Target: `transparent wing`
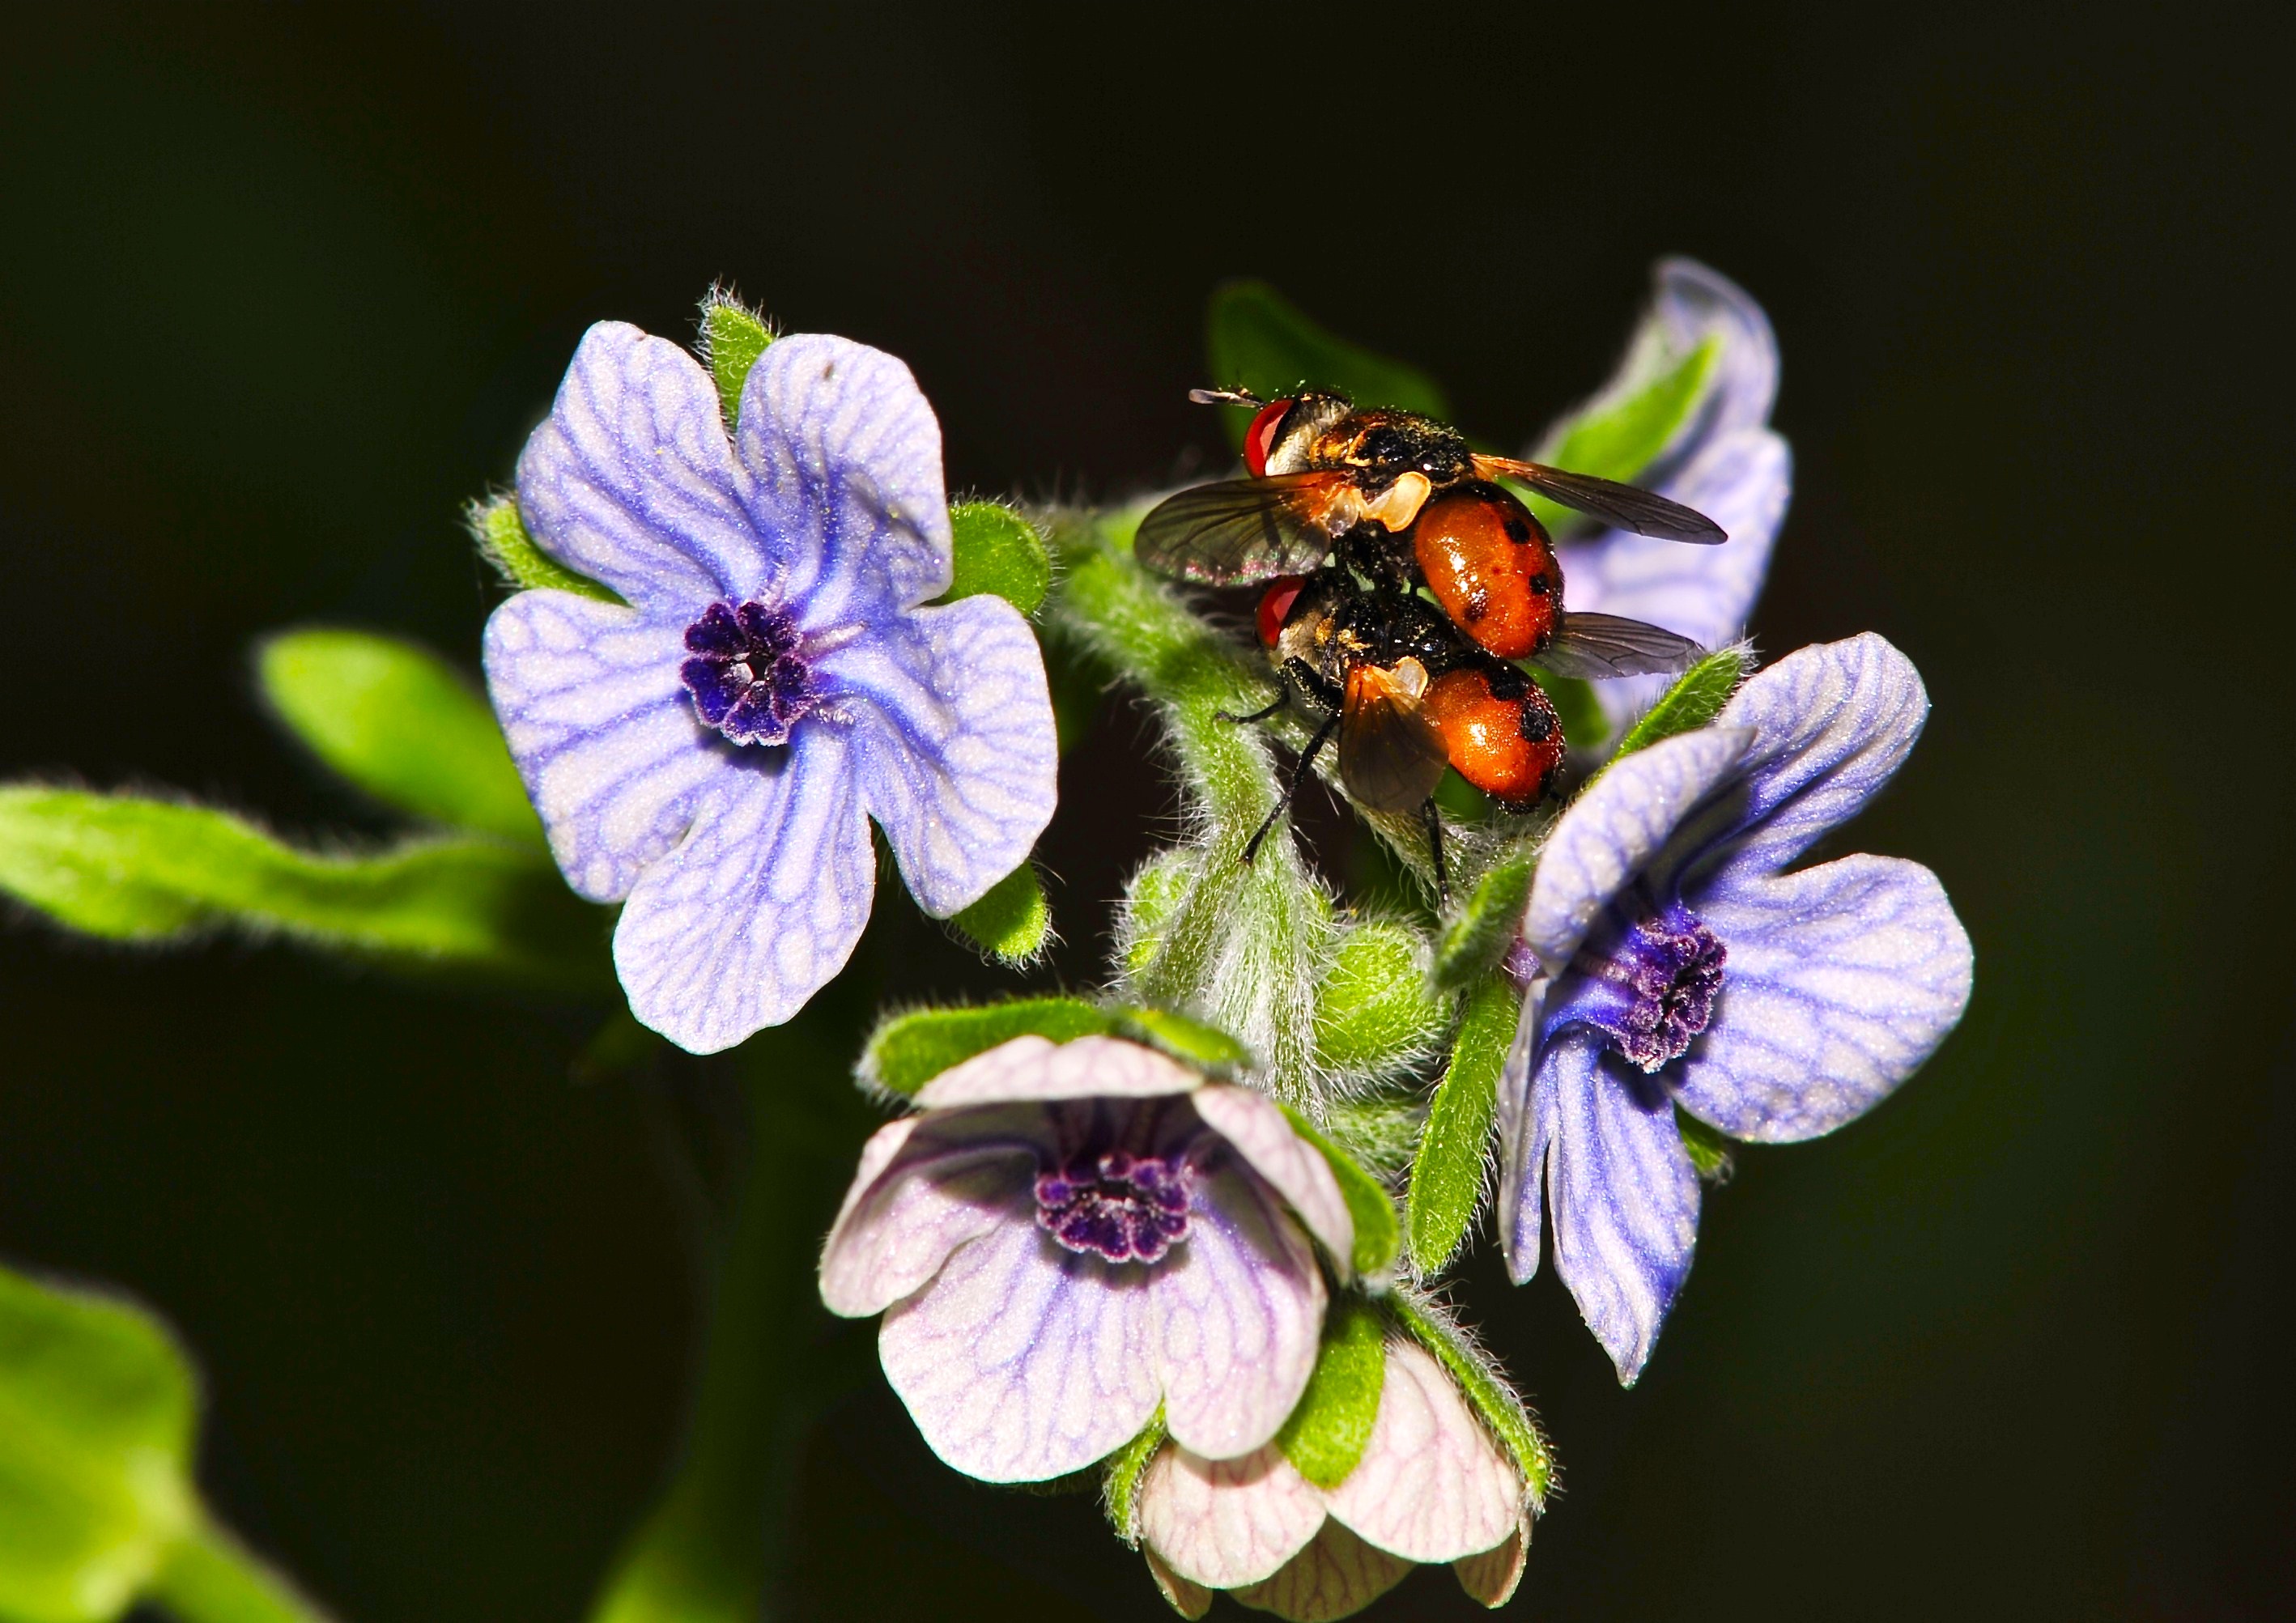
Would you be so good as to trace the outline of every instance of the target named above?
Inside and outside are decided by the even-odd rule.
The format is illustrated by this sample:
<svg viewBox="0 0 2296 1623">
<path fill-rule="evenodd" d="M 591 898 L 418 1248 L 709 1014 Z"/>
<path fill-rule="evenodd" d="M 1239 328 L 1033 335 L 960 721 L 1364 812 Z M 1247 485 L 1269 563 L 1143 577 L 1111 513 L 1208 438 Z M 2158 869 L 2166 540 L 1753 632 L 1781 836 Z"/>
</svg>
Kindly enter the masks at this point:
<svg viewBox="0 0 2296 1623">
<path fill-rule="evenodd" d="M 1316 471 L 1213 483 L 1181 491 L 1153 508 L 1143 520 L 1135 544 L 1136 555 L 1146 568 L 1164 575 L 1216 585 L 1252 583 L 1312 570 L 1332 549 L 1332 538 L 1323 521 L 1353 488 L 1348 474 Z"/>
<path fill-rule="evenodd" d="M 1552 641 L 1531 658 L 1533 663 L 1555 674 L 1595 680 L 1681 672 L 1708 652 L 1693 640 L 1646 623 L 1611 615 L 1570 611 Z"/>
<path fill-rule="evenodd" d="M 1477 476 L 1486 479 L 1512 479 L 1563 505 L 1639 534 L 1702 545 L 1722 544 L 1728 535 L 1710 519 L 1692 509 L 1641 488 L 1595 477 L 1498 456 L 1478 455 L 1473 460 Z"/>
<path fill-rule="evenodd" d="M 1342 783 L 1352 798 L 1372 810 L 1405 811 L 1416 810 L 1433 792 L 1447 764 L 1447 750 L 1442 734 L 1423 711 L 1420 692 L 1400 685 L 1387 671 L 1365 665 L 1349 672 L 1340 734 L 1339 763 Z"/>
</svg>

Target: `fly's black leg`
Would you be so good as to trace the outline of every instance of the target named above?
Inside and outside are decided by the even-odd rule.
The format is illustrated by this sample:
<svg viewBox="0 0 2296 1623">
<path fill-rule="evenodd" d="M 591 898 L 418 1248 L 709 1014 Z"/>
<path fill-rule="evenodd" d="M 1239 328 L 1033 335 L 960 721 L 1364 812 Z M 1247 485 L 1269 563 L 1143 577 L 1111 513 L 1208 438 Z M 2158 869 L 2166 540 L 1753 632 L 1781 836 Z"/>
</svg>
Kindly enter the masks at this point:
<svg viewBox="0 0 2296 1623">
<path fill-rule="evenodd" d="M 1285 814 L 1298 791 L 1312 769 L 1314 761 L 1338 726 L 1341 717 L 1335 712 L 1324 721 L 1301 752 L 1292 775 L 1275 807 L 1247 842 L 1241 857 L 1247 867 L 1253 863 L 1258 850 L 1268 832 Z"/>
<path fill-rule="evenodd" d="M 1288 702 L 1289 693 L 1279 690 L 1278 695 L 1273 702 L 1261 709 L 1247 715 L 1236 715 L 1222 710 L 1215 713 L 1215 719 L 1226 723 L 1245 725 L 1266 720 L 1283 709 Z"/>
<path fill-rule="evenodd" d="M 1429 839 L 1440 912 L 1448 913 L 1449 902 L 1440 814 L 1432 797 L 1423 804 L 1423 816 Z"/>
</svg>

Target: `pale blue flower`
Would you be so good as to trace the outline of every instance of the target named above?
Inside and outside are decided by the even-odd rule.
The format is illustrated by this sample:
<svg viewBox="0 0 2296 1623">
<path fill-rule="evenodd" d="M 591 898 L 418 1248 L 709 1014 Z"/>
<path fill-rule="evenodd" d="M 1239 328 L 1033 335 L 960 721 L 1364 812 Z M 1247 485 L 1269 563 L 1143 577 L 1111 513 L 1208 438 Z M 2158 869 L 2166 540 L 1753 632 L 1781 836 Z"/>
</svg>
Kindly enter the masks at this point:
<svg viewBox="0 0 2296 1623">
<path fill-rule="evenodd" d="M 993 1482 L 1045 1480 L 1085 1468 L 1138 1434 L 1161 1406 L 1172 1438 L 1205 1458 L 1232 1458 L 1266 1445 L 1300 1398 L 1315 1365 L 1326 1300 L 1324 1266 L 1345 1280 L 1355 1229 L 1329 1165 L 1263 1093 L 1207 1080 L 1158 1051 L 1098 1036 L 1058 1045 L 1028 1035 L 947 1070 L 918 1093 L 922 1112 L 889 1124 L 871 1139 L 821 1258 L 821 1293 L 831 1311 L 854 1317 L 885 1313 L 879 1344 L 883 1369 L 929 1444 L 953 1468 Z M 1328 1253 L 1319 1267 L 1309 1235 Z"/>
<path fill-rule="evenodd" d="M 1792 489 L 1792 459 L 1786 442 L 1767 425 L 1777 389 L 1779 361 L 1775 338 L 1762 308 L 1733 282 L 1693 260 L 1670 258 L 1655 268 L 1653 298 L 1612 381 L 1578 412 L 1598 412 L 1630 398 L 1711 340 L 1716 352 L 1695 403 L 1665 446 L 1636 481 L 1713 518 L 1730 537 L 1724 546 L 1692 546 L 1613 529 L 1570 536 L 1557 545 L 1572 610 L 1620 615 L 1665 627 L 1715 649 L 1741 636 L 1761 588 Z M 1668 677 L 1645 676 L 1594 684 L 1615 735 L 1665 690 Z M 1556 461 L 1570 417 L 1531 451 L 1534 461 Z"/>
<path fill-rule="evenodd" d="M 1972 985 L 1971 944 L 1935 874 L 1912 861 L 1859 854 L 1795 868 L 1814 842 L 1857 813 L 1890 779 L 1915 744 L 1928 699 L 1914 666 L 1884 639 L 1872 634 L 1800 651 L 1750 680 L 1710 727 L 1667 740 L 1616 762 L 1562 816 L 1543 851 L 1525 914 L 1518 964 L 1532 986 L 1500 1095 L 1506 1156 L 1498 1209 L 1501 1238 L 1518 1283 L 1535 1273 L 1549 1206 L 1557 1271 L 1627 1383 L 1637 1375 L 1691 1264 L 1702 1191 L 1676 1121 L 1677 1106 L 1735 1139 L 1784 1143 L 1826 1134 L 1870 1109 L 1912 1073 L 1961 1018 Z"/>
<path fill-rule="evenodd" d="M 748 375 L 731 439 L 711 376 L 681 348 L 623 324 L 599 324 L 584 337 L 550 415 L 529 439 L 518 465 L 518 506 L 537 545 L 568 567 L 614 588 L 628 607 L 558 590 L 526 591 L 499 607 L 486 627 L 486 674 L 508 742 L 569 883 L 586 898 L 625 904 L 614 937 L 614 961 L 636 1018 L 693 1052 L 716 1052 L 793 1015 L 847 961 L 870 915 L 875 868 L 867 823 L 874 818 L 924 911 L 945 918 L 976 900 L 1025 858 L 1054 807 L 1056 750 L 1046 678 L 1034 634 L 1013 606 L 989 595 L 922 608 L 950 585 L 951 545 L 937 420 L 905 365 L 885 353 L 831 335 L 791 335 L 772 343 Z"/>
</svg>

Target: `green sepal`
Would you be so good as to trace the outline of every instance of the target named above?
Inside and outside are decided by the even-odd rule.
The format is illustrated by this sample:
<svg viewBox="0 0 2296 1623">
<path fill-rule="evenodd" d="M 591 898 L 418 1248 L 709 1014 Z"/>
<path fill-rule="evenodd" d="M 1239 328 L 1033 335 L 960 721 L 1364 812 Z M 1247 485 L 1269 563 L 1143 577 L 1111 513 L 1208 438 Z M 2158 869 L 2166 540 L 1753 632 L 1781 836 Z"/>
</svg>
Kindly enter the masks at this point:
<svg viewBox="0 0 2296 1623">
<path fill-rule="evenodd" d="M 714 289 L 703 302 L 701 332 L 701 346 L 719 396 L 725 425 L 729 437 L 737 430 L 739 407 L 747 374 L 774 339 L 774 332 L 759 314 L 748 307 L 726 290 Z"/>
<path fill-rule="evenodd" d="M 1459 1028 L 1446 1072 L 1436 1091 L 1412 1170 L 1407 1205 L 1411 1256 L 1421 1275 L 1436 1274 L 1453 1258 L 1472 1225 L 1483 1196 L 1488 1145 L 1500 1076 L 1520 1018 L 1521 998 L 1510 977 L 1493 971 L 1470 988 L 1463 999 Z"/>
<path fill-rule="evenodd" d="M 1118 959 L 1128 977 L 1143 975 L 1162 949 L 1166 927 L 1193 889 L 1196 876 L 1196 858 L 1185 849 L 1174 848 L 1150 859 L 1135 874 L 1128 887 L 1119 916 Z"/>
<path fill-rule="evenodd" d="M 196 1428 L 196 1385 L 186 1360 L 155 1318 L 127 1304 L 88 1292 L 47 1286 L 0 1268 L 0 1615 L 30 1623 L 71 1623 L 117 1617 L 144 1592 L 199 1519 L 188 1471 Z"/>
<path fill-rule="evenodd" d="M 1289 1103 L 1277 1102 L 1296 1132 L 1320 1152 L 1329 1165 L 1354 1226 L 1354 1243 L 1350 1263 L 1356 1274 L 1376 1285 L 1389 1276 L 1401 1248 L 1401 1232 L 1394 1204 L 1384 1187 L 1348 1153 L 1311 1124 L 1301 1112 Z"/>
<path fill-rule="evenodd" d="M 1732 646 L 1705 656 L 1684 672 L 1664 695 L 1633 725 L 1620 743 L 1616 755 L 1621 758 L 1664 739 L 1706 725 L 1720 713 L 1747 673 L 1750 660 L 1742 649 Z"/>
<path fill-rule="evenodd" d="M 1118 1536 L 1128 1545 L 1138 1544 L 1139 1491 L 1146 1469 L 1169 1436 L 1161 1403 L 1147 1424 L 1135 1438 L 1110 1455 L 1105 1462 L 1104 1502 L 1109 1518 Z"/>
<path fill-rule="evenodd" d="M 258 935 L 276 933 L 320 947 L 442 967 L 479 969 L 513 980 L 585 988 L 603 984 L 606 964 L 603 915 L 569 893 L 545 857 L 489 838 L 422 840 L 366 856 L 324 856 L 290 847 L 239 818 L 210 807 L 21 783 L 0 788 L 0 889 L 75 930 L 111 939 L 153 942 L 177 939 L 209 926 L 230 925 Z"/>
<path fill-rule="evenodd" d="M 345 630 L 311 629 L 275 634 L 258 645 L 256 668 L 263 693 L 278 717 L 332 770 L 385 804 L 424 819 L 541 846 L 545 837 L 488 703 L 436 654 L 403 640 Z"/>
<path fill-rule="evenodd" d="M 1719 339 L 1710 336 L 1675 365 L 1624 398 L 1587 411 L 1550 436 L 1538 460 L 1549 465 L 1623 482 L 1632 482 L 1665 448 L 1699 403 L 1719 350 Z M 1510 485 L 1551 532 L 1557 535 L 1587 521 L 1581 515 L 1519 485 Z"/>
<path fill-rule="evenodd" d="M 1423 1301 L 1399 1291 L 1389 1299 L 1389 1306 L 1405 1328 L 1442 1365 L 1523 1476 L 1534 1507 L 1542 1502 L 1554 1479 L 1554 1456 L 1549 1444 L 1525 1407 L 1462 1334 Z"/>
<path fill-rule="evenodd" d="M 1365 349 L 1325 330 L 1263 281 L 1243 280 L 1226 283 L 1213 291 L 1207 312 L 1207 353 L 1214 384 L 1245 389 L 1267 398 L 1283 398 L 1304 386 L 1338 391 L 1359 406 L 1398 407 L 1447 420 L 1448 406 L 1439 385 L 1418 369 Z M 1233 441 L 1239 446 L 1251 413 L 1234 407 L 1224 412 Z"/>
<path fill-rule="evenodd" d="M 1115 1026 L 1112 1017 L 1095 1005 L 1070 996 L 1015 998 L 975 1007 L 927 1009 L 883 1018 L 865 1045 L 857 1072 L 864 1081 L 901 1095 L 914 1095 L 927 1082 L 961 1062 L 1021 1036 L 1037 1035 L 1059 1044 L 1086 1036 L 1108 1034 Z"/>
<path fill-rule="evenodd" d="M 1584 750 L 1599 750 L 1611 736 L 1611 724 L 1596 694 L 1593 684 L 1586 679 L 1559 675 L 1540 669 L 1532 674 L 1554 704 L 1563 737 L 1574 748 Z"/>
<path fill-rule="evenodd" d="M 1503 960 L 1517 938 L 1535 873 L 1536 858 L 1528 848 L 1518 848 L 1503 857 L 1484 873 L 1456 914 L 1446 923 L 1438 939 L 1431 973 L 1436 986 L 1456 990 L 1476 980 Z"/>
<path fill-rule="evenodd" d="M 1145 1006 L 1128 1006 L 1111 1011 L 1117 1033 L 1160 1050 L 1209 1075 L 1230 1075 L 1250 1068 L 1251 1054 L 1238 1040 L 1210 1024 L 1171 1010 Z"/>
<path fill-rule="evenodd" d="M 1348 931 L 1320 983 L 1316 1012 L 1316 1052 L 1318 1066 L 1336 1073 L 1375 1077 L 1398 1069 L 1426 1052 L 1439 1035 L 1447 1011 L 1429 986 L 1424 945 L 1416 931 L 1392 921 L 1372 921 Z"/>
<path fill-rule="evenodd" d="M 1722 1133 L 1676 1104 L 1675 1119 L 1685 1150 L 1698 1175 L 1707 1180 L 1718 1182 L 1727 1179 L 1734 1167 L 1732 1141 Z"/>
<path fill-rule="evenodd" d="M 989 957 L 1015 967 L 1028 964 L 1042 953 L 1050 934 L 1050 910 L 1032 863 L 1024 862 L 975 902 L 952 916 L 947 922 Z"/>
<path fill-rule="evenodd" d="M 1324 1489 L 1337 1488 L 1356 1468 L 1368 1442 L 1379 1409 L 1385 1366 L 1383 1316 L 1364 1298 L 1347 1296 L 1332 1303 L 1325 1317 L 1317 1360 L 1304 1394 L 1275 1439 L 1287 1459 L 1308 1481 Z"/>
<path fill-rule="evenodd" d="M 1027 519 L 1008 506 L 991 502 L 967 502 L 949 508 L 953 553 L 951 586 L 935 602 L 947 602 L 988 593 L 1003 598 L 1026 615 L 1035 613 L 1049 590 L 1052 576 L 1051 558 L 1041 536 Z"/>
<path fill-rule="evenodd" d="M 526 530 L 513 495 L 504 494 L 488 501 L 472 504 L 466 514 L 467 524 L 482 556 L 494 567 L 505 585 L 519 589 L 557 589 L 620 605 L 626 601 L 607 586 L 571 570 L 542 551 Z"/>
</svg>

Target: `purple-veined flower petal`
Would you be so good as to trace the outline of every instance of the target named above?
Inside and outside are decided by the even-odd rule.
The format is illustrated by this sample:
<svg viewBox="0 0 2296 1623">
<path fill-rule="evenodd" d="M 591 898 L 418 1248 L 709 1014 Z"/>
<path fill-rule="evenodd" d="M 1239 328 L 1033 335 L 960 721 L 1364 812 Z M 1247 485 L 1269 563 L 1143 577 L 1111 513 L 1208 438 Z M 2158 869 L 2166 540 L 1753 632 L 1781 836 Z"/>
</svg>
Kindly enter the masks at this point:
<svg viewBox="0 0 2296 1623">
<path fill-rule="evenodd" d="M 531 436 L 520 459 L 517 477 L 519 510 L 537 545 L 570 568 L 604 583 L 639 608 L 690 613 L 712 598 L 747 596 L 761 581 L 764 561 L 746 507 L 751 480 L 733 458 L 714 382 L 696 360 L 681 347 L 623 323 L 600 323 L 586 332 L 547 419 Z"/>
<path fill-rule="evenodd" d="M 1271 1443 L 1234 1459 L 1208 1460 L 1177 1446 L 1166 1445 L 1146 1469 L 1139 1491 L 1140 1536 L 1174 1572 L 1212 1588 L 1231 1589 L 1268 1578 L 1308 1545 L 1325 1521 L 1324 1497 Z"/>
<path fill-rule="evenodd" d="M 1572 609 L 1620 615 L 1665 627 L 1713 650 L 1740 637 L 1759 594 L 1791 493 L 1792 463 L 1784 440 L 1759 426 L 1734 432 L 1700 450 L 1661 492 L 1716 521 L 1730 537 L 1725 545 L 1697 546 L 1615 530 L 1557 546 Z M 1617 733 L 1667 691 L 1672 677 L 1652 676 L 1595 683 L 1593 688 Z"/>
<path fill-rule="evenodd" d="M 1447 1562 L 1487 1551 L 1503 1543 L 1522 1515 L 1525 1489 L 1521 1479 L 1435 1359 L 1415 1341 L 1397 1338 L 1385 1343 L 1385 1371 L 1374 1424 L 1360 1461 L 1350 1474 L 1324 1496 L 1329 1512 L 1375 1547 L 1415 1562 Z"/>
<path fill-rule="evenodd" d="M 892 1307 L 882 1322 L 879 1352 L 886 1375 L 936 1455 L 959 1471 L 993 1482 L 1039 1480 L 1081 1470 L 1138 1434 L 1156 1410 L 1160 1392 L 1147 1344 L 1154 1331 L 1147 1277 L 1134 1265 L 1119 1266 L 1057 1247 L 1026 1214 L 1017 1212 L 990 1233 L 957 1248 L 928 1286 Z"/>
<path fill-rule="evenodd" d="M 1701 1192 L 1663 1086 L 1608 1062 L 1599 1038 L 1571 1029 L 1546 1045 L 1535 1087 L 1552 1090 L 1555 1114 L 1548 1171 L 1556 1271 L 1577 1301 L 1587 1325 L 1612 1358 L 1622 1384 L 1633 1384 L 1692 1263 Z"/>
<path fill-rule="evenodd" d="M 1254 1171 L 1285 1199 L 1332 1258 L 1342 1281 L 1349 1277 L 1355 1234 L 1353 1221 L 1330 1167 L 1322 1153 L 1296 1133 L 1280 1108 L 1264 1094 L 1243 1087 L 1211 1084 L 1199 1090 L 1193 1102 L 1200 1116 L 1234 1147 Z"/>
<path fill-rule="evenodd" d="M 1494 1211 L 1496 1225 L 1512 1279 L 1519 1285 L 1535 1276 L 1541 1258 L 1546 1168 L 1554 1118 L 1553 1090 L 1535 1087 L 1533 1067 L 1550 981 L 1540 974 L 1526 988 L 1516 1034 L 1503 1066 L 1496 1104 L 1496 1126 L 1501 1154 L 1499 1183 Z"/>
<path fill-rule="evenodd" d="M 625 607 L 561 591 L 527 591 L 502 602 L 488 621 L 483 649 L 489 691 L 512 757 L 544 824 L 555 857 L 570 885 L 591 901 L 615 901 L 627 896 L 644 868 L 668 852 L 694 819 L 699 807 L 738 773 L 725 753 L 707 748 L 678 675 L 681 633 Z"/>
<path fill-rule="evenodd" d="M 684 842 L 644 871 L 626 904 L 614 937 L 614 959 L 634 1016 L 693 1053 L 714 1053 L 790 1017 L 843 966 L 866 924 L 875 879 L 872 849 L 841 734 L 830 727 L 806 727 L 784 749 L 746 750 L 700 807 Z"/>
<path fill-rule="evenodd" d="M 944 918 L 970 905 L 1023 861 L 1050 818 L 1056 799 L 1057 743 L 1042 657 L 1034 635 L 1019 611 L 998 597 L 980 594 L 947 605 L 891 615 L 866 635 L 822 657 L 816 668 L 829 700 L 850 719 L 855 767 L 866 807 L 885 832 L 910 890 L 929 914 Z"/>
<path fill-rule="evenodd" d="M 881 1128 L 866 1144 L 857 1176 L 824 1247 L 819 1270 L 821 1296 L 831 1311 L 850 1318 L 874 1315 L 927 1283 L 957 1246 L 986 1234 L 999 1223 L 1033 1220 L 1031 1183 L 1050 1136 L 1041 1110 L 1024 1105 L 903 1119 Z"/>
<path fill-rule="evenodd" d="M 1730 954 L 1720 1010 L 1710 1029 L 1673 1071 L 1684 1106 L 1734 1137 L 1777 1143 L 1827 1134 L 1872 1107 L 1919 1067 L 1961 1017 L 1972 989 L 1972 955 L 1969 939 L 1936 875 L 1918 863 L 1857 854 L 1789 875 L 1726 875 L 1696 903 L 1700 914 L 1725 942 Z"/>
<path fill-rule="evenodd" d="M 1473 1599 L 1490 1610 L 1503 1607 L 1513 1597 L 1526 1566 L 1530 1533 L 1529 1519 L 1525 1516 L 1505 1541 L 1490 1550 L 1456 1561 L 1451 1564 L 1461 1587 Z"/>
<path fill-rule="evenodd" d="M 1369 1545 L 1335 1520 L 1327 1520 L 1309 1545 L 1269 1579 L 1233 1592 L 1234 1599 L 1252 1609 L 1271 1612 L 1293 1623 L 1330 1623 L 1358 1612 L 1402 1581 L 1414 1564 Z"/>
<path fill-rule="evenodd" d="M 1326 1297 L 1323 1278 L 1304 1234 L 1272 1193 L 1244 1168 L 1222 1157 L 1198 1169 L 1186 1242 L 1148 1274 L 1151 1346 L 1170 1435 L 1183 1447 L 1209 1458 L 1229 1458 L 1257 1448 L 1272 1438 L 1302 1395 L 1315 1364 Z"/>
<path fill-rule="evenodd" d="M 1853 816 L 1887 783 L 1914 746 L 1927 717 L 1928 699 L 1919 674 L 1907 658 L 1880 635 L 1867 632 L 1843 641 L 1802 648 L 1749 680 L 1717 718 L 1715 727 L 1751 732 L 1741 770 L 1746 787 L 1742 805 L 1731 810 L 1736 831 L 1700 865 L 1709 868 L 1721 863 L 1771 871 L 1786 865 L 1822 835 Z"/>
<path fill-rule="evenodd" d="M 1600 909 L 1668 843 L 1682 817 L 1729 774 L 1748 745 L 1749 734 L 1741 729 L 1716 726 L 1677 735 L 1616 761 L 1574 801 L 1556 824 L 1538 862 L 1524 917 L 1521 938 L 1550 972 L 1560 972 L 1578 948 Z"/>
<path fill-rule="evenodd" d="M 1142 1553 L 1158 1590 L 1176 1612 L 1191 1620 L 1202 1619 L 1209 1611 L 1215 1597 L 1212 1590 L 1175 1572 L 1159 1556 L 1152 1547 L 1143 1545 Z"/>
<path fill-rule="evenodd" d="M 952 559 L 938 421 L 906 364 L 882 351 L 829 334 L 791 334 L 768 347 L 744 381 L 738 431 L 739 461 L 755 480 L 749 506 L 773 553 L 771 566 L 782 600 L 802 605 L 803 624 L 815 631 L 915 605 L 949 586 Z"/>
<path fill-rule="evenodd" d="M 1165 1054 L 1136 1043 L 1103 1037 L 1085 1037 L 1058 1045 L 1037 1035 L 1024 1035 L 961 1062 L 925 1084 L 916 1095 L 919 1104 L 937 1110 L 1013 1102 L 1045 1102 L 1095 1097 L 1145 1098 L 1188 1092 L 1202 1086 L 1201 1076 Z"/>
</svg>

